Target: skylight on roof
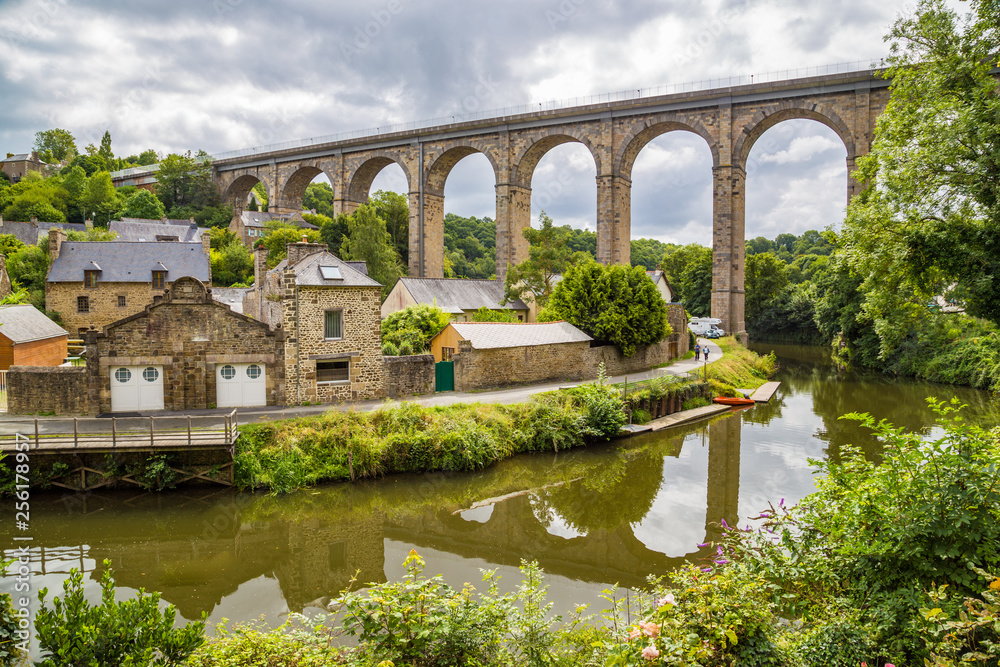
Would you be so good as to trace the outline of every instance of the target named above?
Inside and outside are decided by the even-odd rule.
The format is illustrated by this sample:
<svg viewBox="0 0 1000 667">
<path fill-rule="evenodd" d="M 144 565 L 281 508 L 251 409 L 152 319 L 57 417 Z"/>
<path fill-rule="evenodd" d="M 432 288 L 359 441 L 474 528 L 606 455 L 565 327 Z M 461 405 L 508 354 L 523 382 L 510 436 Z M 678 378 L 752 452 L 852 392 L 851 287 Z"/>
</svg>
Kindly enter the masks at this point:
<svg viewBox="0 0 1000 667">
<path fill-rule="evenodd" d="M 342 280 L 343 278 L 339 267 L 331 266 L 321 266 L 319 268 L 321 275 L 324 280 Z"/>
</svg>

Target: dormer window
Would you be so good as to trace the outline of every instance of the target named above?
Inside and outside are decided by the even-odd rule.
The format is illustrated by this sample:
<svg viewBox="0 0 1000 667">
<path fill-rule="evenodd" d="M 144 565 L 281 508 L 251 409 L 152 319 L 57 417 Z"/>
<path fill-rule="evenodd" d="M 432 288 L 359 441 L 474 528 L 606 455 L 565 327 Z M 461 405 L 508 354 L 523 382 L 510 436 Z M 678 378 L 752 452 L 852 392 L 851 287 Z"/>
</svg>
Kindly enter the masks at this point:
<svg viewBox="0 0 1000 667">
<path fill-rule="evenodd" d="M 154 270 L 152 273 L 152 289 L 164 289 L 165 287 L 166 277 L 167 271 Z"/>
<path fill-rule="evenodd" d="M 95 270 L 84 270 L 84 286 L 87 288 L 96 288 L 98 283 L 98 279 L 99 271 Z"/>
</svg>

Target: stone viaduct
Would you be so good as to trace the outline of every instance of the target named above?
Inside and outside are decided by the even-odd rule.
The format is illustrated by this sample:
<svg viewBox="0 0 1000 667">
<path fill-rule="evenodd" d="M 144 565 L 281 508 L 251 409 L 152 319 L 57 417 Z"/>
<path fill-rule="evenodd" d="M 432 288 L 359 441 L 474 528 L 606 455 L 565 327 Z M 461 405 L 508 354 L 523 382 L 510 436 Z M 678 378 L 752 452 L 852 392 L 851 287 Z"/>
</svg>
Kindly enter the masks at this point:
<svg viewBox="0 0 1000 667">
<path fill-rule="evenodd" d="M 726 331 L 744 332 L 744 189 L 751 147 L 764 132 L 785 119 L 817 120 L 837 133 L 847 149 L 847 172 L 853 171 L 856 159 L 869 150 L 876 118 L 887 105 L 889 82 L 867 71 L 861 71 L 631 99 L 484 119 L 273 150 L 267 147 L 223 155 L 213 162 L 216 181 L 226 200 L 241 208 L 253 186 L 260 181 L 267 190 L 272 212 L 300 211 L 305 188 L 318 174 L 325 173 L 333 187 L 336 213 L 350 213 L 365 202 L 375 176 L 393 162 L 401 167 L 408 182 L 410 218 L 410 276 L 441 277 L 443 272 L 444 185 L 453 167 L 469 154 L 482 153 L 489 160 L 495 175 L 496 213 L 496 269 L 498 277 L 527 256 L 527 243 L 521 231 L 530 225 L 532 175 L 546 152 L 563 143 L 578 142 L 587 147 L 597 167 L 597 260 L 604 263 L 629 263 L 630 255 L 631 170 L 638 153 L 654 138 L 672 131 L 691 132 L 703 138 L 711 152 L 713 163 L 713 254 L 712 316 L 721 318 Z M 858 190 L 859 184 L 849 177 L 846 189 L 848 198 Z"/>
</svg>

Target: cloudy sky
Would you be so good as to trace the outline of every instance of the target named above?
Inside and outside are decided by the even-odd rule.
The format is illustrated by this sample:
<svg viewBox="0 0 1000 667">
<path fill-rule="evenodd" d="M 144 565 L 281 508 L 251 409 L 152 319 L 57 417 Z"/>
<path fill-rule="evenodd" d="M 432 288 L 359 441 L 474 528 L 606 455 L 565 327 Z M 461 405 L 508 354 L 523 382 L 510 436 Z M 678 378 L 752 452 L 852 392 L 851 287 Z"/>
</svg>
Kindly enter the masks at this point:
<svg viewBox="0 0 1000 667">
<path fill-rule="evenodd" d="M 295 0 L 128 0 L 0 0 L 0 151 L 29 151 L 36 131 L 60 126 L 73 132 L 81 149 L 110 129 L 116 154 L 129 155 L 151 147 L 162 154 L 202 149 L 212 153 L 384 125 L 611 91 L 878 58 L 888 52 L 882 38 L 895 17 L 911 9 L 903 0 L 842 0 L 836 3 L 793 0 L 511 0 L 496 3 L 464 0 L 361 0 L 326 2 Z M 747 187 L 747 236 L 768 236 L 837 224 L 846 200 L 846 150 L 833 132 L 811 121 L 788 121 L 767 132 L 750 155 L 756 165 Z M 711 243 L 711 158 L 706 144 L 692 135 L 670 132 L 644 148 L 633 171 L 632 235 L 672 242 Z M 594 161 L 580 144 L 567 144 L 552 151 L 541 161 L 532 183 L 535 214 L 543 207 L 558 223 L 594 229 L 596 190 Z M 494 216 L 493 176 L 484 157 L 473 155 L 456 166 L 446 186 L 446 211 L 463 215 Z M 393 165 L 382 172 L 373 187 L 404 191 L 403 172 Z"/>
</svg>

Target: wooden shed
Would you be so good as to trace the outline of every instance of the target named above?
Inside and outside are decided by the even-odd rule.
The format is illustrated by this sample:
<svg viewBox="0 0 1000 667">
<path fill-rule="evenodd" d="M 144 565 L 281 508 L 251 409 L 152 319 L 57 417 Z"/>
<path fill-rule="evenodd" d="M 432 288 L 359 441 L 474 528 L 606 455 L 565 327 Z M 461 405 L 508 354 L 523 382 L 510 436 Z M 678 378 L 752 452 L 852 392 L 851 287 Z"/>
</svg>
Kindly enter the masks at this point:
<svg viewBox="0 0 1000 667">
<path fill-rule="evenodd" d="M 12 366 L 60 366 L 67 356 L 68 332 L 30 304 L 0 306 L 0 370 L 5 371 Z"/>
</svg>

